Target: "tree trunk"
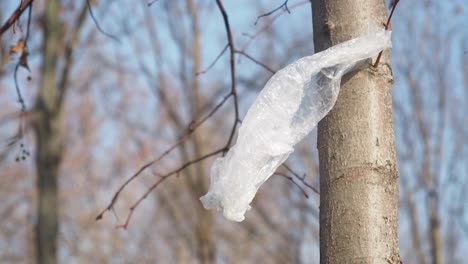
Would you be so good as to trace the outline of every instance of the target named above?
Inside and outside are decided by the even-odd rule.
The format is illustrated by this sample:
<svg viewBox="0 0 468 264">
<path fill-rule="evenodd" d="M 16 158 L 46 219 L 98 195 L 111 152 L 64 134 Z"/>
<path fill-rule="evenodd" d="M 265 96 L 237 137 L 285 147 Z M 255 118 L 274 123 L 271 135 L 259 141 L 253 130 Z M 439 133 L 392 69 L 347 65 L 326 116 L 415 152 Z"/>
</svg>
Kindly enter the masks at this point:
<svg viewBox="0 0 468 264">
<path fill-rule="evenodd" d="M 198 80 L 196 76 L 201 69 L 201 37 L 199 29 L 198 11 L 193 0 L 187 0 L 186 2 L 190 15 L 191 20 L 192 42 L 191 56 L 192 58 L 192 78 L 190 88 L 189 97 L 192 115 L 192 120 L 199 120 L 201 111 L 201 105 L 204 103 L 200 93 L 200 88 Z M 215 263 L 216 259 L 216 245 L 214 235 L 214 221 L 213 212 L 204 209 L 199 202 L 196 207 L 197 213 L 197 224 L 195 228 L 195 237 L 197 245 L 197 253 L 200 263 L 207 264 Z M 208 188 L 208 184 L 206 175 L 209 170 L 204 166 L 204 163 L 199 163 L 194 169 L 195 178 L 193 182 L 189 177 L 189 183 L 192 187 L 192 191 L 196 202 L 205 193 Z M 203 128 L 199 128 L 197 132 L 192 135 L 193 148 L 195 157 L 201 157 L 207 148 L 206 142 L 201 135 Z"/>
<path fill-rule="evenodd" d="M 430 205 L 430 228 L 432 259 L 432 264 L 442 264 L 442 240 L 440 226 L 440 221 L 438 213 L 438 208 L 436 204 L 439 200 L 435 197 L 430 197 L 427 199 L 432 199 L 435 201 L 432 201 L 433 205 Z M 435 190 L 433 196 L 437 196 Z"/>
<path fill-rule="evenodd" d="M 335 106 L 329 114 L 318 124 L 318 144 L 320 168 L 320 263 L 400 263 L 398 235 L 398 175 L 394 142 L 391 87 L 392 75 L 387 51 L 376 69 L 369 65 L 366 69 L 351 73 L 343 78 L 341 90 Z M 370 24 L 380 28 L 387 17 L 385 1 L 377 0 L 312 0 L 314 35 L 314 43 L 316 52 L 366 33 Z"/>
<path fill-rule="evenodd" d="M 59 138 L 58 118 L 42 113 L 37 122 L 36 129 L 37 143 L 37 153 L 36 162 L 37 170 L 38 214 L 36 229 L 36 239 L 37 263 L 46 264 L 57 263 L 56 259 L 58 228 L 58 173 L 62 152 L 61 141 Z"/>
<path fill-rule="evenodd" d="M 45 12 L 44 30 L 43 65 L 41 88 L 37 99 L 36 106 L 39 116 L 34 125 L 37 142 L 36 165 L 37 169 L 38 215 L 36 227 L 36 245 L 37 263 L 43 264 L 57 263 L 56 255 L 57 251 L 58 219 L 58 173 L 60 161 L 62 154 L 62 142 L 60 132 L 60 112 L 57 106 L 57 102 L 58 91 L 55 70 L 56 72 L 57 54 L 60 41 L 59 22 L 59 4 L 57 0 L 47 1 Z"/>
</svg>

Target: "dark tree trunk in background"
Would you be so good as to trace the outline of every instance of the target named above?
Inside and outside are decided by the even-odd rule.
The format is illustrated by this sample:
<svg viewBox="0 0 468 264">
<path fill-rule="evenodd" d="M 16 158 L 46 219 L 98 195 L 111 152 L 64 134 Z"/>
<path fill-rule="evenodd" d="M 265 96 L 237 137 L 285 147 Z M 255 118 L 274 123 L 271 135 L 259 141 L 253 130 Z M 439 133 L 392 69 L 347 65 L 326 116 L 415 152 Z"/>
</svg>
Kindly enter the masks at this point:
<svg viewBox="0 0 468 264">
<path fill-rule="evenodd" d="M 36 232 L 36 245 L 37 263 L 57 263 L 56 255 L 57 251 L 58 222 L 58 179 L 59 167 L 62 154 L 62 140 L 60 124 L 60 112 L 57 106 L 58 90 L 55 71 L 56 71 L 57 55 L 60 42 L 59 5 L 58 0 L 51 0 L 46 3 L 44 18 L 44 43 L 42 55 L 43 61 L 43 68 L 41 85 L 36 104 L 36 110 L 39 112 L 38 117 L 34 125 L 37 142 L 36 164 L 37 170 L 37 184 L 38 200 Z"/>
<path fill-rule="evenodd" d="M 45 6 L 43 25 L 44 31 L 42 58 L 42 73 L 39 93 L 36 100 L 35 110 L 38 117 L 33 122 L 37 144 L 36 160 L 38 204 L 37 211 L 37 221 L 35 229 L 36 239 L 36 249 L 37 263 L 43 264 L 57 263 L 57 244 L 59 229 L 59 222 L 58 181 L 60 164 L 63 156 L 64 134 L 61 117 L 63 110 L 63 104 L 73 59 L 74 48 L 78 40 L 81 27 L 85 20 L 87 12 L 85 3 L 80 10 L 69 41 L 65 42 L 64 32 L 60 16 L 60 0 L 47 0 Z M 60 54 L 61 67 L 57 67 L 59 60 L 58 54 Z"/>
<path fill-rule="evenodd" d="M 192 41 L 191 51 L 192 67 L 192 74 L 189 98 L 192 115 L 192 120 L 198 120 L 202 112 L 203 98 L 200 92 L 200 86 L 198 81 L 197 74 L 201 69 L 201 33 L 199 29 L 199 21 L 198 12 L 195 1 L 191 0 L 186 0 L 187 5 L 191 21 Z M 208 264 L 215 263 L 216 259 L 216 245 L 214 235 L 214 221 L 213 212 L 206 210 L 202 207 L 201 203 L 197 203 L 196 213 L 197 215 L 197 223 L 194 231 L 197 247 L 196 249 L 198 257 L 200 263 Z M 196 202 L 204 194 L 208 188 L 208 184 L 206 174 L 209 170 L 204 165 L 204 163 L 200 163 L 193 170 L 195 177 L 192 181 L 189 177 L 188 181 Z M 195 157 L 199 157 L 206 153 L 208 145 L 204 136 L 200 132 L 204 131 L 202 127 L 199 132 L 192 135 L 193 150 Z M 205 133 L 209 133 L 207 130 Z"/>
<path fill-rule="evenodd" d="M 344 77 L 339 97 L 333 110 L 318 125 L 318 143 L 320 167 L 320 247 L 321 263 L 400 263 L 398 233 L 398 175 L 394 142 L 394 134 L 392 110 L 392 75 L 387 51 L 377 68 L 369 67 Z M 317 52 L 334 45 L 367 33 L 369 23 L 380 28 L 387 17 L 385 1 L 379 0 L 313 0 L 312 4 L 315 48 Z"/>
</svg>

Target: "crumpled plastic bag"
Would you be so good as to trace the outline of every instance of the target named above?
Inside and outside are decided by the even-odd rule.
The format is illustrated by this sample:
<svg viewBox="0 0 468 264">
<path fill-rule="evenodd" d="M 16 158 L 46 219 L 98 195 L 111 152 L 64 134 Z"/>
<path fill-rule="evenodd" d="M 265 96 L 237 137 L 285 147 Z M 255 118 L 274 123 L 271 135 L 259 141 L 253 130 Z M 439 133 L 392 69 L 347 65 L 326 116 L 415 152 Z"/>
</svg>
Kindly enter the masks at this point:
<svg viewBox="0 0 468 264">
<path fill-rule="evenodd" d="M 250 209 L 250 204 L 259 188 L 293 152 L 293 146 L 306 136 L 333 107 L 338 96 L 342 76 L 355 68 L 357 64 L 368 58 L 375 56 L 380 51 L 391 47 L 391 32 L 382 29 L 345 42 L 313 55 L 304 57 L 282 69 L 272 76 L 258 96 L 248 111 L 239 130 L 237 142 L 229 151 L 225 157 L 216 159 L 211 169 L 209 193 L 200 198 L 205 208 L 223 210 L 223 215 L 228 219 L 234 221 L 243 221 L 245 212 Z"/>
</svg>

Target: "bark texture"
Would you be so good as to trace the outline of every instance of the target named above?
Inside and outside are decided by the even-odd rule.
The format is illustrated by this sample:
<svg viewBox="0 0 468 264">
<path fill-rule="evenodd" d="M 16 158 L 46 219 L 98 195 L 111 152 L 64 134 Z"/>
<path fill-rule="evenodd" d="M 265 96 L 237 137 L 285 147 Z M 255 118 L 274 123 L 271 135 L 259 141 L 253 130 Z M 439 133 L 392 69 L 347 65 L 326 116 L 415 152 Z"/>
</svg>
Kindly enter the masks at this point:
<svg viewBox="0 0 468 264">
<path fill-rule="evenodd" d="M 398 174 L 396 162 L 392 108 L 392 75 L 387 51 L 376 69 L 370 66 L 362 70 L 351 73 L 343 78 L 341 91 L 335 106 L 329 114 L 318 124 L 318 147 L 319 151 L 321 196 L 320 201 L 320 263 L 400 263 L 398 233 Z M 384 0 L 312 0 L 314 35 L 314 43 L 316 52 L 366 33 L 370 24 L 379 28 L 386 20 L 387 14 Z"/>
</svg>

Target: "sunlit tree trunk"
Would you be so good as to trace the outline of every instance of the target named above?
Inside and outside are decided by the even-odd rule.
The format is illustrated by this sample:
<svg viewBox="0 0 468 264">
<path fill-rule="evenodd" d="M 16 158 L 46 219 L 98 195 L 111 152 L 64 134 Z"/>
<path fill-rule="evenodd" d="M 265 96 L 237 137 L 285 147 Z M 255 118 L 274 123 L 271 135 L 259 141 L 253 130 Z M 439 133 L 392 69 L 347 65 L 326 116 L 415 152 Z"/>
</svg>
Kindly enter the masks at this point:
<svg viewBox="0 0 468 264">
<path fill-rule="evenodd" d="M 359 71 L 351 73 L 343 78 L 341 91 L 335 107 L 318 125 L 318 143 L 320 167 L 320 247 L 321 263 L 400 263 L 398 233 L 398 175 L 394 142 L 394 134 L 392 110 L 392 74 L 387 53 L 376 69 L 371 66 Z M 314 43 L 316 52 L 366 33 L 370 24 L 380 28 L 387 17 L 385 1 L 377 0 L 312 0 L 314 35 Z"/>
</svg>

